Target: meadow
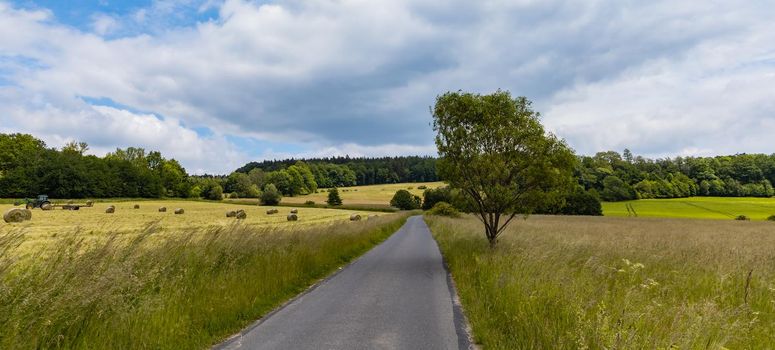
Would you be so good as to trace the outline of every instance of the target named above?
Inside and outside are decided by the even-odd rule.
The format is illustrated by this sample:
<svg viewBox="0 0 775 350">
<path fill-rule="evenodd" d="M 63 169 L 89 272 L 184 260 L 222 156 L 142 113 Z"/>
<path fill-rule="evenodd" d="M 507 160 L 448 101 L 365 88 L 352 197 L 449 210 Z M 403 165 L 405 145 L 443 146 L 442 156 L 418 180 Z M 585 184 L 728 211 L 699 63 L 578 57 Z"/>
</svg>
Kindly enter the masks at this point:
<svg viewBox="0 0 775 350">
<path fill-rule="evenodd" d="M 456 219 L 425 216 L 428 222 L 453 276 L 476 342 L 489 349 L 766 349 L 775 344 L 775 248 L 775 222 L 754 221 L 595 217 L 568 217 L 534 216 L 513 223 L 501 237 L 496 248 L 490 249 L 484 237 L 482 224 L 472 216 Z"/>
<path fill-rule="evenodd" d="M 406 214 L 381 215 L 354 222 L 345 221 L 350 211 L 300 209 L 301 222 L 287 223 L 282 212 L 275 218 L 261 215 L 264 208 L 194 202 L 177 203 L 188 210 L 182 215 L 155 212 L 159 203 L 142 201 L 140 210 L 131 209 L 131 203 L 119 204 L 115 215 L 104 214 L 101 205 L 76 212 L 35 210 L 32 222 L 19 225 L 0 224 L 0 348 L 124 349 L 130 348 L 177 349 L 207 348 L 230 336 L 385 239 L 402 225 Z M 226 222 L 225 209 L 245 208 L 249 213 L 247 220 Z M 28 241 L 37 239 L 39 244 L 30 246 Z M 169 201 L 163 201 L 168 208 L 176 206 Z"/>
<path fill-rule="evenodd" d="M 602 203 L 604 216 L 634 216 L 631 212 L 627 210 L 627 205 L 631 205 L 638 217 L 692 218 L 715 219 L 733 219 L 740 215 L 744 215 L 753 220 L 764 220 L 775 213 L 775 198 L 733 197 L 692 197 L 688 198 L 662 199 L 645 199 L 633 201 L 615 202 L 606 202 Z"/>
<path fill-rule="evenodd" d="M 420 182 L 416 183 L 406 183 L 358 186 L 337 188 L 344 205 L 364 205 L 389 207 L 390 201 L 398 190 L 404 189 L 422 198 L 424 190 L 417 187 L 423 186 L 430 188 L 437 188 L 447 185 L 443 182 Z M 295 204 L 302 204 L 308 201 L 313 201 L 317 204 L 325 204 L 328 197 L 328 189 L 318 189 L 318 193 L 291 197 L 283 197 L 282 203 Z"/>
</svg>

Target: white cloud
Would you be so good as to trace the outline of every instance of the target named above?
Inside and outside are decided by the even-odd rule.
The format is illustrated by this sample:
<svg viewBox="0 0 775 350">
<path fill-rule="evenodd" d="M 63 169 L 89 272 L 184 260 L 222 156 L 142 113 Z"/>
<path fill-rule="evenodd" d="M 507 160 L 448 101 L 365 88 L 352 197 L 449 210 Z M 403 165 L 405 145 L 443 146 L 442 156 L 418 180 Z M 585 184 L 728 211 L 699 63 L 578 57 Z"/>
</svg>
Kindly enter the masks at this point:
<svg viewBox="0 0 775 350">
<path fill-rule="evenodd" d="M 180 159 L 191 170 L 228 172 L 251 154 L 269 156 L 291 154 L 272 147 L 271 143 L 292 143 L 303 149 L 293 155 L 392 155 L 396 152 L 433 154 L 429 107 L 438 93 L 461 89 L 487 93 L 499 88 L 534 99 L 536 108 L 544 112 L 546 124 L 582 153 L 627 147 L 651 155 L 747 152 L 772 152 L 768 143 L 775 108 L 772 90 L 775 67 L 775 19 L 766 2 L 724 3 L 658 1 L 640 3 L 609 1 L 420 1 L 398 0 L 303 1 L 283 0 L 265 3 L 239 0 L 211 1 L 177 0 L 172 2 L 154 1 L 151 6 L 118 16 L 94 15 L 90 33 L 58 24 L 50 10 L 20 10 L 0 0 L 0 85 L 0 112 L 14 112 L 0 118 L 0 129 L 33 132 L 47 140 L 80 139 L 101 147 L 146 145 Z M 87 105 L 79 97 L 108 98 L 138 113 Z M 199 14 L 217 8 L 217 16 L 194 23 L 180 19 L 183 7 Z M 246 149 L 227 140 L 233 135 L 271 144 L 265 149 Z M 193 129 L 206 126 L 215 136 L 201 138 Z M 113 137 L 102 139 L 97 131 L 111 130 Z"/>
</svg>

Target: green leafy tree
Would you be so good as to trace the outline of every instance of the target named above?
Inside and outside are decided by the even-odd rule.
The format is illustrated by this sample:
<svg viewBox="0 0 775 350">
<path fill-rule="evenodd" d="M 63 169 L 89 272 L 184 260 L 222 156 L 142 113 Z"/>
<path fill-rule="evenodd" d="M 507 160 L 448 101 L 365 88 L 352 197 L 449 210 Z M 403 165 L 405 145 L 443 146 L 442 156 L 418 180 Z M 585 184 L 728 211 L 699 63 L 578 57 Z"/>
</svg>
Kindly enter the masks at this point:
<svg viewBox="0 0 775 350">
<path fill-rule="evenodd" d="M 460 189 L 474 204 L 474 211 L 485 227 L 485 234 L 491 246 L 495 245 L 498 237 L 517 214 L 528 215 L 545 202 L 559 201 L 572 185 L 572 172 L 576 159 L 564 141 L 545 131 L 539 120 L 539 114 L 532 110 L 530 101 L 523 97 L 512 98 L 509 92 L 499 91 L 489 95 L 483 95 L 459 92 L 448 92 L 438 97 L 433 111 L 433 127 L 437 134 L 435 139 L 440 158 L 437 164 L 440 177 L 446 179 L 452 187 Z"/>
<path fill-rule="evenodd" d="M 328 197 L 327 201 L 328 205 L 333 206 L 339 206 L 343 203 L 338 190 L 335 186 L 334 188 L 331 188 L 328 192 Z"/>
<path fill-rule="evenodd" d="M 398 208 L 402 210 L 410 210 L 419 209 L 421 206 L 421 201 L 420 197 L 412 194 L 408 190 L 401 189 L 396 192 L 390 202 L 391 206 Z"/>
<path fill-rule="evenodd" d="M 263 205 L 275 205 L 279 204 L 282 198 L 282 194 L 276 187 L 274 184 L 269 183 L 265 186 L 263 191 L 260 195 L 260 198 Z"/>
<path fill-rule="evenodd" d="M 223 200 L 223 187 L 214 180 L 210 180 L 205 182 L 201 192 L 203 198 L 211 200 Z"/>
</svg>

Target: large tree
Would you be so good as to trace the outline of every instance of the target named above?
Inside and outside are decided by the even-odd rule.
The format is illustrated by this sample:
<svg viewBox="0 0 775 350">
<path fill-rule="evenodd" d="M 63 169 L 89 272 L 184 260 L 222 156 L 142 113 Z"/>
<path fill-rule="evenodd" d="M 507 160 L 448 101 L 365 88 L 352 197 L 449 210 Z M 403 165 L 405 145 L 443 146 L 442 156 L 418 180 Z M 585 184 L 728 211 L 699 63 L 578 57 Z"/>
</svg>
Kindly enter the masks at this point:
<svg viewBox="0 0 775 350">
<path fill-rule="evenodd" d="M 552 201 L 560 200 L 573 182 L 572 173 L 575 157 L 564 141 L 545 131 L 539 120 L 540 115 L 531 108 L 531 102 L 524 97 L 512 98 L 509 92 L 499 90 L 493 94 L 487 95 L 459 92 L 449 92 L 437 97 L 433 113 L 433 125 L 440 159 L 437 164 L 440 177 L 448 181 L 452 187 L 462 190 L 471 203 L 471 209 L 484 224 L 486 236 L 492 247 L 496 244 L 498 236 L 517 215 L 529 215 L 538 207 Z"/>
</svg>

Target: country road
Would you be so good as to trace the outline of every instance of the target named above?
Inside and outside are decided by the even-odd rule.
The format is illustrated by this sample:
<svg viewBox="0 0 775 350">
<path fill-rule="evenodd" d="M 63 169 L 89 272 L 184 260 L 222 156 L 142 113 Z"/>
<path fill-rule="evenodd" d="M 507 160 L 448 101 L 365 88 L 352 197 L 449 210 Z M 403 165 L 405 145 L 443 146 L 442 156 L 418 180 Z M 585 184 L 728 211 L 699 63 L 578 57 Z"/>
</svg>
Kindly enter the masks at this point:
<svg viewBox="0 0 775 350">
<path fill-rule="evenodd" d="M 215 349 L 466 349 L 470 346 L 464 330 L 462 314 L 452 301 L 452 293 L 439 250 L 422 218 L 410 217 L 404 226 L 387 240 L 338 273 L 318 286 L 224 343 Z"/>
</svg>

